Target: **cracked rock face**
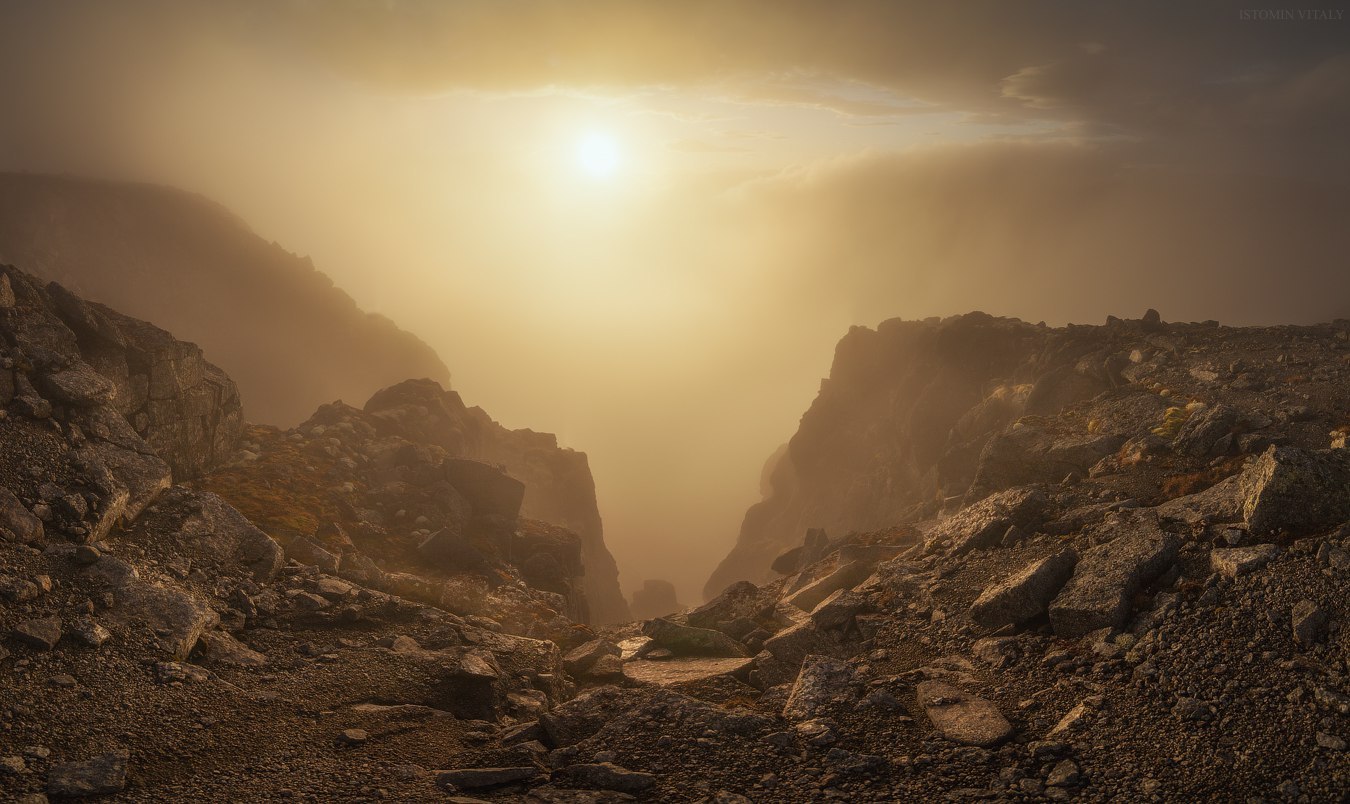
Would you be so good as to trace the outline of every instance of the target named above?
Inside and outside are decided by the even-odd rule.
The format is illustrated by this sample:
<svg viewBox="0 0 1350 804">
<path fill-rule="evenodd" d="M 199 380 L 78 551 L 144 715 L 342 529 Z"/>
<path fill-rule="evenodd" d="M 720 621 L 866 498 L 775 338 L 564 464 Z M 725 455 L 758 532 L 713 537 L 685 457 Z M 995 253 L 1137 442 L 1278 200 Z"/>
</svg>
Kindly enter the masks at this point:
<svg viewBox="0 0 1350 804">
<path fill-rule="evenodd" d="M 1049 606 L 1049 618 L 1059 636 L 1078 637 L 1101 628 L 1118 628 L 1124 625 L 1130 611 L 1131 599 L 1144 585 L 1166 571 L 1176 558 L 1179 542 L 1175 536 L 1162 530 L 1155 517 L 1140 516 L 1121 519 L 1099 527 L 1098 532 L 1110 540 L 1087 550 L 1076 564 L 1072 576 Z"/>
</svg>

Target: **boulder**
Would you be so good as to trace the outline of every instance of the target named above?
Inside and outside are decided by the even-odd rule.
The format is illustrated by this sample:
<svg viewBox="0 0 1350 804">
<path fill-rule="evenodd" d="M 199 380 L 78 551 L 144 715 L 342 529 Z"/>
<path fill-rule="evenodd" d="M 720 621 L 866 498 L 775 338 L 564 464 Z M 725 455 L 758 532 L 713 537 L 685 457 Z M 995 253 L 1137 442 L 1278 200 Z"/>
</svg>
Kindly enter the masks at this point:
<svg viewBox="0 0 1350 804">
<path fill-rule="evenodd" d="M 972 621 L 985 628 L 995 629 L 1008 625 L 1020 625 L 1044 613 L 1052 601 L 1072 575 L 1079 557 L 1073 549 L 1068 548 L 1033 562 L 998 583 L 986 587 L 972 605 L 969 613 Z"/>
<path fill-rule="evenodd" d="M 1304 599 L 1298 602 L 1293 608 L 1291 614 L 1291 629 L 1296 642 L 1303 647 L 1310 647 L 1320 641 L 1324 636 L 1328 621 L 1328 614 L 1313 601 Z"/>
<path fill-rule="evenodd" d="M 122 791 L 126 785 L 130 753 L 125 749 L 120 749 L 90 759 L 56 764 L 49 770 L 47 778 L 47 794 L 55 796 L 81 797 L 112 794 Z"/>
<path fill-rule="evenodd" d="M 841 656 L 845 652 L 843 646 L 817 627 L 808 619 L 784 630 L 765 641 L 764 649 L 778 660 L 792 667 L 798 667 L 808 655 L 815 654 L 830 656 Z"/>
<path fill-rule="evenodd" d="M 265 533 L 213 492 L 184 492 L 167 496 L 171 503 L 166 502 L 163 507 L 179 506 L 191 512 L 179 524 L 180 537 L 185 546 L 184 552 L 198 565 L 222 564 L 222 569 L 245 567 L 255 581 L 268 581 L 275 577 L 284 563 L 285 551 Z"/>
<path fill-rule="evenodd" d="M 18 641 L 40 650 L 53 650 L 60 640 L 63 632 L 60 618 L 56 616 L 21 621 L 13 630 L 13 637 Z"/>
<path fill-rule="evenodd" d="M 749 655 L 744 646 L 725 634 L 714 630 L 681 625 L 665 618 L 659 618 L 647 622 L 643 627 L 643 633 L 651 638 L 653 646 L 667 649 L 678 656 L 705 656 L 748 657 Z"/>
<path fill-rule="evenodd" d="M 1179 540 L 1173 535 L 1162 530 L 1155 515 L 1140 512 L 1120 516 L 1103 526 L 1100 532 L 1112 536 L 1111 540 L 1086 550 L 1077 564 L 1072 577 L 1049 606 L 1049 618 L 1056 634 L 1062 637 L 1079 637 L 1104 627 L 1122 628 L 1126 623 L 1132 598 L 1141 588 L 1171 567 L 1177 555 Z"/>
<path fill-rule="evenodd" d="M 687 623 L 693 627 L 716 629 L 722 624 L 744 618 L 754 619 L 763 615 L 766 609 L 772 610 L 774 602 L 771 596 L 749 581 L 740 581 L 728 587 L 714 599 L 697 608 L 690 610 L 686 616 Z"/>
<path fill-rule="evenodd" d="M 947 684 L 935 681 L 924 681 L 917 688 L 918 701 L 934 726 L 947 740 L 964 745 L 983 747 L 991 747 L 1005 740 L 1013 734 L 1013 727 L 997 708 L 988 701 Z"/>
<path fill-rule="evenodd" d="M 853 669 L 841 660 L 828 656 L 810 655 L 804 660 L 782 712 L 782 716 L 789 721 L 803 721 L 829 714 L 828 710 L 835 706 L 846 706 L 856 703 L 859 697 L 858 680 Z"/>
<path fill-rule="evenodd" d="M 1031 532 L 1041 521 L 1050 501 L 1043 491 L 1029 488 L 1016 488 L 995 493 L 944 519 L 928 532 L 925 539 L 925 553 L 932 553 L 944 547 L 950 555 L 960 555 L 975 549 L 987 548 L 998 544 L 1009 527 L 1015 526 Z"/>
<path fill-rule="evenodd" d="M 1243 501 L 1242 513 L 1250 531 L 1258 536 L 1282 531 L 1301 535 L 1322 527 L 1328 527 L 1350 520 L 1350 449 L 1307 450 L 1290 447 L 1272 447 L 1247 466 L 1240 476 L 1239 483 Z"/>
<path fill-rule="evenodd" d="M 1199 458 L 1209 457 L 1229 452 L 1221 445 L 1226 442 L 1231 447 L 1231 437 L 1239 420 L 1238 411 L 1224 404 L 1218 404 L 1213 406 L 1208 406 L 1192 413 L 1181 426 L 1172 442 L 1173 449 L 1179 453 Z"/>
<path fill-rule="evenodd" d="M 578 675 L 585 672 L 601 657 L 610 655 L 619 656 L 621 652 L 618 646 L 606 639 L 595 639 L 575 648 L 564 655 L 563 660 L 564 670 L 573 675 Z"/>
<path fill-rule="evenodd" d="M 84 362 L 79 361 L 65 369 L 41 375 L 39 384 L 46 398 L 54 402 L 81 407 L 101 405 L 112 401 L 116 393 L 116 388 L 112 383 Z"/>
<path fill-rule="evenodd" d="M 88 616 L 83 616 L 78 619 L 71 630 L 71 636 L 79 643 L 87 647 L 96 648 L 100 647 L 111 638 L 111 633 L 92 618 Z"/>
<path fill-rule="evenodd" d="M 172 484 L 171 469 L 162 459 L 134 449 L 102 441 L 89 443 L 76 452 L 76 460 L 81 462 L 96 463 L 106 468 L 117 487 L 114 491 L 122 498 L 116 507 L 116 515 L 127 521 L 134 520 Z"/>
<path fill-rule="evenodd" d="M 624 690 L 611 686 L 604 686 L 587 691 L 539 716 L 539 723 L 547 743 L 555 748 L 570 746 L 593 735 L 621 713 L 630 711 L 642 697 L 642 692 L 635 690 Z"/>
<path fill-rule="evenodd" d="M 26 543 L 31 543 L 41 540 L 43 536 L 43 522 L 35 516 L 6 488 L 0 486 L 0 538 Z"/>
<path fill-rule="evenodd" d="M 1222 548 L 1213 549 L 1210 554 L 1210 566 L 1213 571 L 1230 578 L 1235 578 L 1252 572 L 1266 565 L 1280 552 L 1278 546 L 1271 544 L 1260 544 L 1248 547 Z"/>
<path fill-rule="evenodd" d="M 858 560 L 841 566 L 799 590 L 787 599 L 787 602 L 806 612 L 812 611 L 822 602 L 834 592 L 854 588 L 868 577 L 872 572 L 874 564 L 863 560 Z"/>
<path fill-rule="evenodd" d="M 179 661 L 185 660 L 205 632 L 220 622 L 217 613 L 184 588 L 128 576 L 114 593 L 116 604 L 109 612 L 109 617 L 128 627 L 144 627 L 157 635 L 166 653 L 171 659 Z"/>
<path fill-rule="evenodd" d="M 1002 668 L 1014 662 L 1020 653 L 1017 637 L 1005 636 L 1003 637 L 988 637 L 977 640 L 972 646 L 971 652 L 978 659 L 995 668 Z"/>
<path fill-rule="evenodd" d="M 267 664 L 266 656 L 249 648 L 227 633 L 216 631 L 210 631 L 202 634 L 197 647 L 202 659 L 213 664 L 240 667 L 261 667 Z"/>
<path fill-rule="evenodd" d="M 859 614 L 872 611 L 872 606 L 863 594 L 850 590 L 841 589 L 836 591 L 823 601 L 811 612 L 810 620 L 819 630 L 846 632 Z"/>
</svg>

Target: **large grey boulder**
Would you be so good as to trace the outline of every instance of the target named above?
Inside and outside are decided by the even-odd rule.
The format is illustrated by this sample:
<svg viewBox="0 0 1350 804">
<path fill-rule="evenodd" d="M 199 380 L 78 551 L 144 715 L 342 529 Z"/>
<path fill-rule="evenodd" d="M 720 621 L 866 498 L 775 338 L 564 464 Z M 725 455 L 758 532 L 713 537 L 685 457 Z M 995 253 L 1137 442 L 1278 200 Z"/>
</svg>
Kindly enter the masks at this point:
<svg viewBox="0 0 1350 804">
<path fill-rule="evenodd" d="M 1111 540 L 1087 550 L 1078 563 L 1071 578 L 1049 606 L 1049 618 L 1056 634 L 1063 637 L 1079 637 L 1099 628 L 1124 626 L 1129 615 L 1131 598 L 1146 584 L 1165 572 L 1174 563 L 1179 545 L 1177 537 L 1162 530 L 1155 515 L 1145 512 L 1132 512 L 1104 525 L 1098 532 L 1109 536 Z"/>
<path fill-rule="evenodd" d="M 765 642 L 764 647 L 774 658 L 792 667 L 799 666 L 808 655 L 815 654 L 831 656 L 842 656 L 844 652 L 843 646 L 827 633 L 819 629 L 809 619 L 779 632 Z"/>
<path fill-rule="evenodd" d="M 1239 482 L 1243 500 L 1242 513 L 1252 534 L 1264 535 L 1282 531 L 1301 535 L 1320 527 L 1328 527 L 1350 520 L 1350 449 L 1307 450 L 1290 447 L 1272 447 L 1244 469 Z"/>
<path fill-rule="evenodd" d="M 723 624 L 742 619 L 751 619 L 771 615 L 775 601 L 774 596 L 761 589 L 749 581 L 740 581 L 728 587 L 714 599 L 697 608 L 690 610 L 685 617 L 689 625 L 702 628 L 720 629 Z"/>
<path fill-rule="evenodd" d="M 460 790 L 482 790 L 529 781 L 542 775 L 542 770 L 534 766 L 514 766 L 510 767 L 470 768 L 437 771 L 436 784 L 443 789 L 452 792 Z"/>
<path fill-rule="evenodd" d="M 1019 625 L 1042 614 L 1072 575 L 1080 557 L 1073 549 L 1068 548 L 1031 563 L 1007 578 L 986 588 L 970 607 L 971 620 L 986 628 L 994 629 L 1007 625 Z"/>
<path fill-rule="evenodd" d="M 1179 429 L 1172 443 L 1173 449 L 1180 453 L 1200 458 L 1221 454 L 1229 450 L 1223 446 L 1226 440 L 1231 447 L 1231 435 L 1239 420 L 1239 413 L 1223 403 L 1203 408 L 1191 414 Z"/>
<path fill-rule="evenodd" d="M 967 507 L 937 524 L 927 535 L 925 541 L 925 553 L 931 553 L 943 549 L 951 555 L 961 555 L 972 550 L 996 545 L 1010 526 L 1015 526 L 1029 531 L 1041 522 L 1049 501 L 1044 492 L 1031 488 L 1016 488 L 995 493 Z"/>
<path fill-rule="evenodd" d="M 754 658 L 689 657 L 660 660 L 634 660 L 622 664 L 622 675 L 634 684 L 667 687 L 695 684 L 719 677 L 745 678 L 754 663 Z"/>
<path fill-rule="evenodd" d="M 285 552 L 280 546 L 236 509 L 216 494 L 175 487 L 163 496 L 154 513 L 147 513 L 132 528 L 133 534 L 143 534 L 144 539 L 165 539 L 159 534 L 170 534 L 176 553 L 204 570 L 230 575 L 243 573 L 260 582 L 274 579 L 285 561 Z"/>
<path fill-rule="evenodd" d="M 725 634 L 714 630 L 681 625 L 665 618 L 658 618 L 643 625 L 643 633 L 652 640 L 651 644 L 653 648 L 664 648 L 679 656 L 702 656 L 749 657 L 748 653 L 743 645 Z"/>
<path fill-rule="evenodd" d="M 114 593 L 115 605 L 109 612 L 109 618 L 129 628 L 143 628 L 156 635 L 168 658 L 179 661 L 186 659 L 204 633 L 219 623 L 219 616 L 214 610 L 186 589 L 167 582 L 162 583 L 128 576 Z"/>
<path fill-rule="evenodd" d="M 609 685 L 586 691 L 541 715 L 539 721 L 547 743 L 555 748 L 570 746 L 593 735 L 607 723 L 622 713 L 629 711 L 642 699 L 642 690 L 624 690 Z"/>
</svg>

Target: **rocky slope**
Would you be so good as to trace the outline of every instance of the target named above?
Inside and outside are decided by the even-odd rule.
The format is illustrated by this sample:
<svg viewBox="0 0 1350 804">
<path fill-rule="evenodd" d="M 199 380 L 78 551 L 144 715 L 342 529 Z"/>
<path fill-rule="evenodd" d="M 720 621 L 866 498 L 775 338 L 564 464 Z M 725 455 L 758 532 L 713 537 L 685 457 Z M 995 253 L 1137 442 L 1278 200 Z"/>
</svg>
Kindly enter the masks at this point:
<svg viewBox="0 0 1350 804">
<path fill-rule="evenodd" d="M 233 215 L 205 199 L 169 188 L 30 174 L 0 174 L 0 263 L 12 263 L 130 315 L 146 319 L 202 346 L 241 387 L 249 421 L 291 426 L 307 417 L 318 405 L 336 399 L 363 400 L 378 389 L 410 377 L 428 377 L 447 383 L 450 373 L 432 349 L 385 318 L 364 312 L 310 262 L 258 237 Z"/>
<path fill-rule="evenodd" d="M 426 382 L 388 389 L 364 411 L 333 402 L 296 430 L 243 425 L 235 385 L 193 345 L 9 267 L 0 269 L 0 631 L 8 637 L 0 652 L 0 789 L 6 794 L 60 796 L 123 791 L 133 798 L 172 799 L 194 790 L 193 769 L 205 766 L 223 771 L 211 797 L 240 800 L 224 764 L 244 761 L 258 745 L 284 746 L 315 724 L 287 702 L 326 695 L 375 732 L 397 734 L 424 720 L 449 719 L 422 751 L 453 754 L 474 728 L 536 713 L 570 692 L 559 655 L 590 637 L 583 539 L 568 529 L 519 516 L 529 487 L 501 469 L 432 442 L 450 423 L 418 403 L 459 399 Z M 516 448 L 522 460 L 551 437 L 512 433 L 459 404 L 460 426 L 476 450 Z M 305 774 L 333 773 L 330 790 L 347 796 L 352 775 L 316 759 L 305 765 Z M 288 775 L 255 787 L 259 801 L 284 797 Z M 359 741 L 354 732 L 322 737 L 323 750 Z M 543 508 L 556 503 L 561 484 L 544 488 Z M 235 684 L 220 672 L 244 673 Z M 128 766 L 141 779 L 127 786 Z M 424 776 L 407 780 L 435 789 Z"/>
<path fill-rule="evenodd" d="M 528 485 L 482 458 L 482 419 L 438 387 L 414 382 L 380 392 L 364 408 L 327 404 L 298 428 L 179 429 L 177 438 L 153 442 L 183 414 L 134 423 L 141 406 L 117 407 L 138 373 L 99 369 L 56 294 L 9 270 L 15 294 L 0 297 L 0 326 L 15 392 L 0 419 L 0 633 L 0 792 L 26 803 L 106 793 L 116 800 L 667 802 L 832 801 L 1342 801 L 1350 787 L 1350 449 L 1350 325 L 1235 330 L 1146 319 L 1058 331 L 979 315 L 853 333 L 776 482 L 763 521 L 819 525 L 744 554 L 758 581 L 737 580 L 700 608 L 601 629 L 584 626 L 583 539 L 569 530 L 520 517 Z M 157 454 L 199 456 L 191 482 L 181 484 Z M 857 520 L 878 526 L 845 529 L 849 511 L 830 496 L 852 488 Z M 913 394 L 893 373 L 927 389 Z"/>
<path fill-rule="evenodd" d="M 1325 446 L 1325 429 L 1346 423 L 1342 404 L 1328 395 L 1328 378 L 1340 377 L 1339 326 L 1233 330 L 1213 323 L 1165 325 L 1154 312 L 1142 320 L 1053 328 L 974 313 L 941 320 L 883 322 L 876 330 L 855 326 L 838 345 L 831 372 L 785 451 L 774 458 L 766 498 L 747 511 L 736 546 L 709 580 L 704 592 L 711 597 L 734 581 L 773 578 L 769 563 L 813 527 L 838 535 L 932 515 L 945 506 L 974 500 L 1011 485 L 1086 475 L 1099 460 L 1113 453 L 1146 422 L 1156 426 L 1168 414 L 1170 426 L 1184 422 L 1188 405 L 1224 402 L 1223 412 L 1209 425 L 1233 436 L 1213 454 L 1229 457 L 1256 449 L 1235 441 L 1282 438 L 1290 443 Z M 1103 394 L 1082 425 L 1064 432 L 1046 422 Z M 1284 350 L 1321 341 L 1332 346 L 1282 357 Z M 1253 425 L 1269 418 L 1274 429 L 1255 436 Z M 1324 408 L 1311 415 L 1311 401 L 1320 401 Z"/>
</svg>

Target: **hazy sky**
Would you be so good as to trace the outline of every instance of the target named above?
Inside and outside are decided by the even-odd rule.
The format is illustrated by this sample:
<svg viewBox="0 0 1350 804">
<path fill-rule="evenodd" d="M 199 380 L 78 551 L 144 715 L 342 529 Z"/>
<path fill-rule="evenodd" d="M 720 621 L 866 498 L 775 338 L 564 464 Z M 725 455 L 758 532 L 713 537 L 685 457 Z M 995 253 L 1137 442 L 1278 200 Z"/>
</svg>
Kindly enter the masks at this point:
<svg viewBox="0 0 1350 804">
<path fill-rule="evenodd" d="M 650 576 L 672 579 L 690 603 L 733 539 L 766 457 L 792 434 L 848 325 L 980 310 L 1032 320 L 1092 322 L 1157 306 L 1167 319 L 1278 323 L 1350 316 L 1346 183 L 1350 182 L 1350 23 L 1336 9 L 1309 20 L 1222 3 L 796 2 L 792 0 L 377 2 L 0 2 L 0 167 L 114 176 L 182 186 L 225 203 L 264 236 L 306 255 L 368 309 L 386 314 L 433 345 L 452 369 L 457 390 L 509 426 L 548 430 L 591 457 L 608 536 L 628 591 Z"/>
</svg>

